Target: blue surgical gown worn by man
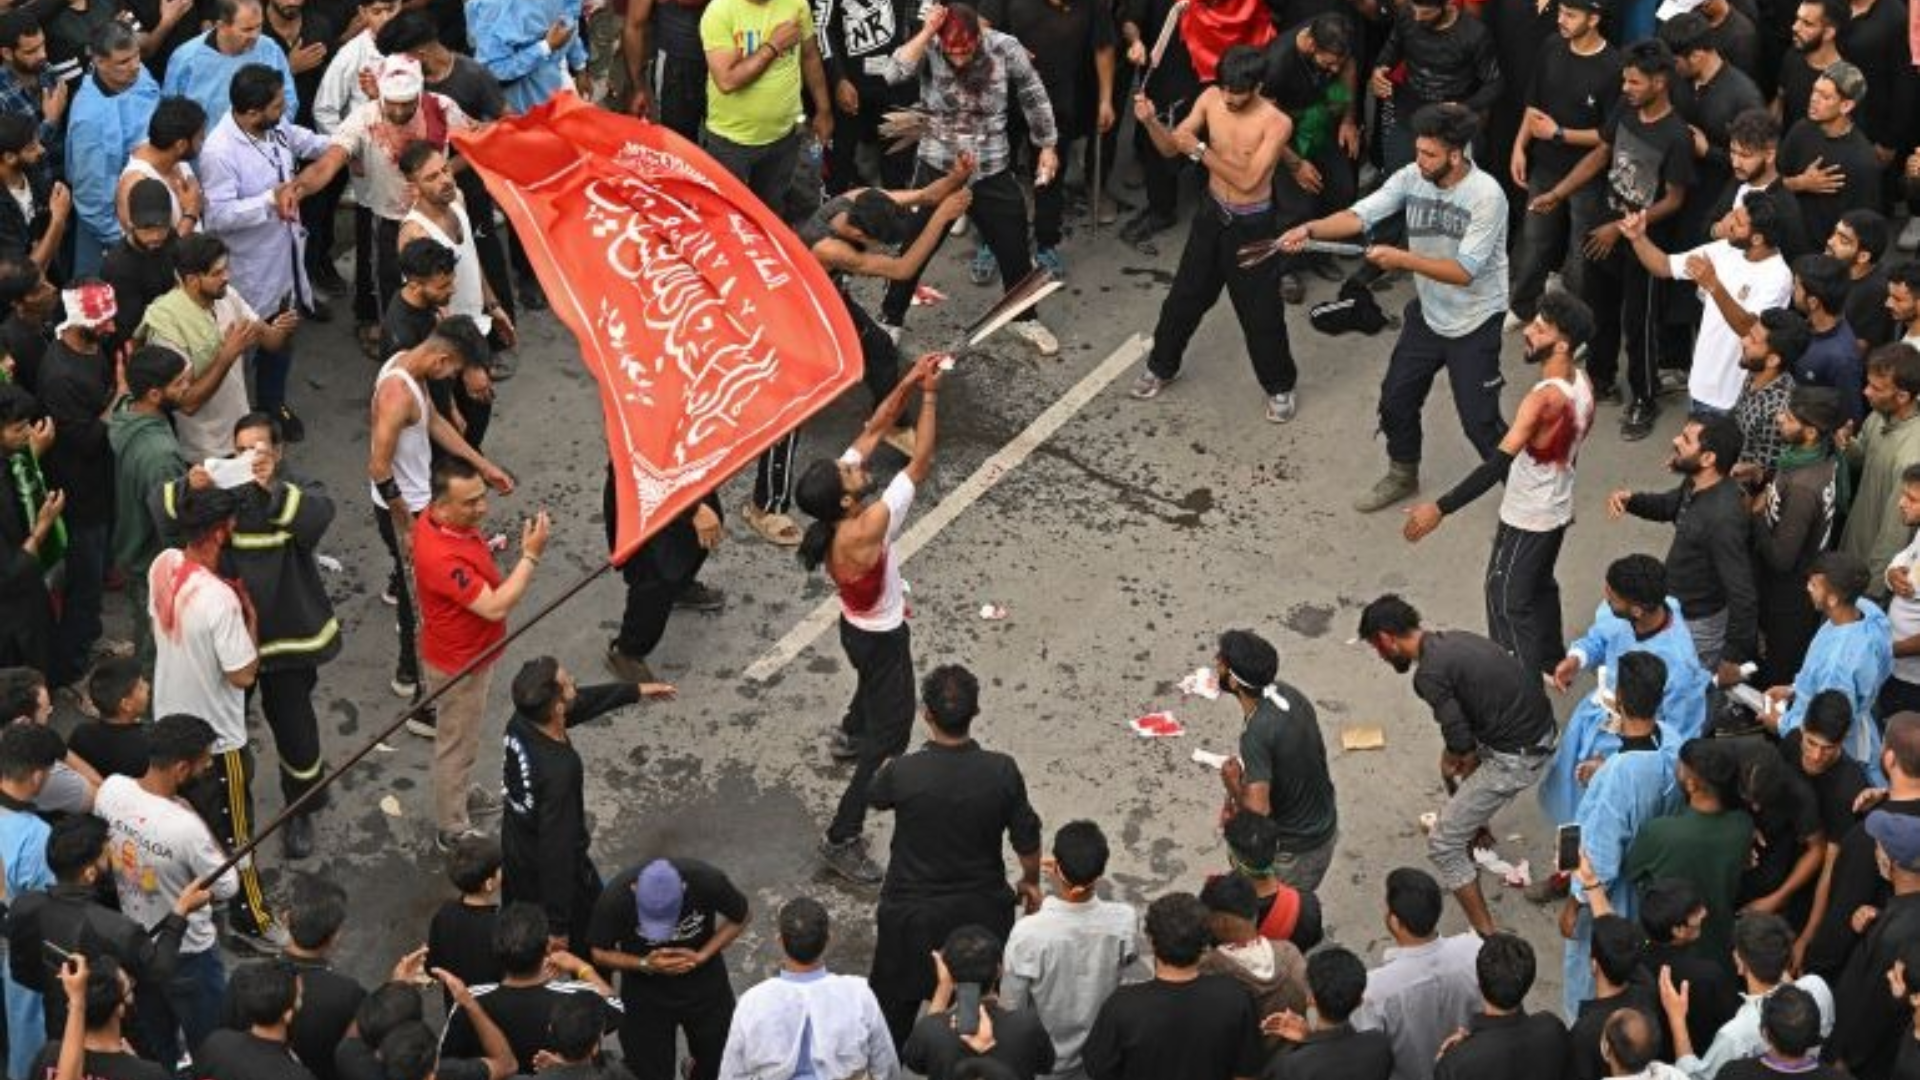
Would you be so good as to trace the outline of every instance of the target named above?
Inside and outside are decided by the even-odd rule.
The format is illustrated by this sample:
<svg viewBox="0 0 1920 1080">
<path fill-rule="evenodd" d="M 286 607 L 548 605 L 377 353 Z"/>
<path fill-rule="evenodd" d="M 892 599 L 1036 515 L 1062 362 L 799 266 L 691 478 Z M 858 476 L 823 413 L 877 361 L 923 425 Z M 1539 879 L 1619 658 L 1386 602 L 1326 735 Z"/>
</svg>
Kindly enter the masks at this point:
<svg viewBox="0 0 1920 1080">
<path fill-rule="evenodd" d="M 1615 614 L 1605 601 L 1598 605 L 1592 627 L 1569 648 L 1569 655 L 1580 659 L 1582 670 L 1610 669 L 1626 652 L 1643 651 L 1656 655 L 1666 664 L 1667 680 L 1657 720 L 1673 728 L 1681 742 L 1703 733 L 1711 675 L 1701 666 L 1693 640 L 1674 598 L 1666 599 L 1670 617 L 1665 628 L 1643 640 L 1637 639 L 1632 622 Z M 1611 681 L 1581 699 L 1568 721 L 1555 756 L 1539 786 L 1539 799 L 1548 823 L 1574 822 L 1582 797 L 1582 787 L 1574 775 L 1581 762 L 1610 755 L 1621 745 L 1599 696 L 1612 694 Z"/>
<path fill-rule="evenodd" d="M 1676 779 L 1676 760 L 1684 738 L 1670 724 L 1657 724 L 1657 749 L 1620 751 L 1607 758 L 1590 779 L 1577 814 L 1582 846 L 1598 880 L 1604 883 L 1607 900 L 1615 915 L 1637 921 L 1638 895 L 1633 883 L 1624 879 L 1622 868 L 1634 837 L 1647 822 L 1678 811 L 1684 800 Z M 1576 877 L 1570 884 L 1572 900 L 1580 904 L 1574 937 L 1565 943 L 1563 960 L 1564 1014 L 1570 1024 L 1577 1016 L 1580 1004 L 1594 995 L 1595 986 L 1590 965 L 1592 914 L 1585 902 L 1586 891 Z"/>
<path fill-rule="evenodd" d="M 521 114 L 547 102 L 569 84 L 569 74 L 584 71 L 588 58 L 586 44 L 577 30 L 558 51 L 550 47 L 546 34 L 557 23 L 578 27 L 581 17 L 582 0 L 470 0 L 467 19 L 474 39 L 474 58 L 490 70 L 502 86 L 510 110 Z"/>
<path fill-rule="evenodd" d="M 216 28 L 181 45 L 168 61 L 163 96 L 185 96 L 205 109 L 209 131 L 231 110 L 230 89 L 234 74 L 252 63 L 270 67 L 282 76 L 286 93 L 286 116 L 298 116 L 300 102 L 286 54 L 278 43 L 263 34 L 240 52 L 230 54 L 223 51 L 217 39 L 221 31 Z"/>
<path fill-rule="evenodd" d="M 1808 707 L 1816 695 L 1829 689 L 1846 693 L 1855 718 L 1843 748 L 1848 756 L 1861 765 L 1875 787 L 1888 783 L 1880 764 L 1881 736 L 1870 712 L 1881 687 L 1892 671 L 1892 629 L 1886 614 L 1871 600 L 1862 597 L 1856 602 L 1862 618 L 1843 625 L 1827 621 L 1818 629 L 1793 684 L 1794 698 L 1777 725 L 1780 738 L 1801 727 Z"/>
<path fill-rule="evenodd" d="M 97 276 L 104 252 L 118 244 L 122 236 L 115 199 L 120 174 L 135 147 L 146 140 L 148 125 L 161 97 L 160 87 L 142 66 L 130 87 L 114 92 L 105 87 L 97 70 L 82 77 L 69 111 L 69 137 L 65 144 L 67 178 L 79 227 L 75 239 L 74 279 Z"/>
</svg>

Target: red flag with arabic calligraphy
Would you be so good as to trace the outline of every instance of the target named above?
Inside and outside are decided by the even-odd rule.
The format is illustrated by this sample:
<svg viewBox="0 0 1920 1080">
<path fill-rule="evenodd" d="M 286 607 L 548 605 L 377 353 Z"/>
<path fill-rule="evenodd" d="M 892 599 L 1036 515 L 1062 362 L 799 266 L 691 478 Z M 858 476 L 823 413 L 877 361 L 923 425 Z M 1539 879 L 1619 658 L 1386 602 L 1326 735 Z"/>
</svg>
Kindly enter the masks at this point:
<svg viewBox="0 0 1920 1080">
<path fill-rule="evenodd" d="M 584 362 L 598 382 L 619 510 L 613 562 L 624 562 L 646 539 L 859 379 L 862 360 L 855 327 L 827 274 L 796 235 L 745 186 L 703 152 L 665 127 L 599 109 L 567 93 L 528 114 L 454 137 L 457 148 L 479 172 L 520 235 L 554 312 L 578 338 Z"/>
</svg>

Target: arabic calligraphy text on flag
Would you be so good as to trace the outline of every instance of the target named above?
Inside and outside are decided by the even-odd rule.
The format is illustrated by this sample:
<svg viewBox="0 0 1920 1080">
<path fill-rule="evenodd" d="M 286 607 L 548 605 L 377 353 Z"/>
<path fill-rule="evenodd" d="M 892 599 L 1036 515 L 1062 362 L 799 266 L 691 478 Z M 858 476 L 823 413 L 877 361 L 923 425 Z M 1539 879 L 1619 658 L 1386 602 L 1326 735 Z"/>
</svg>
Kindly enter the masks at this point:
<svg viewBox="0 0 1920 1080">
<path fill-rule="evenodd" d="M 564 93 L 539 109 L 454 140 L 511 219 L 556 315 L 572 330 L 599 388 L 619 510 L 613 562 L 624 562 L 642 542 L 859 379 L 862 360 L 855 329 L 829 278 L 799 239 L 741 183 L 701 151 L 665 127 L 599 109 Z"/>
</svg>

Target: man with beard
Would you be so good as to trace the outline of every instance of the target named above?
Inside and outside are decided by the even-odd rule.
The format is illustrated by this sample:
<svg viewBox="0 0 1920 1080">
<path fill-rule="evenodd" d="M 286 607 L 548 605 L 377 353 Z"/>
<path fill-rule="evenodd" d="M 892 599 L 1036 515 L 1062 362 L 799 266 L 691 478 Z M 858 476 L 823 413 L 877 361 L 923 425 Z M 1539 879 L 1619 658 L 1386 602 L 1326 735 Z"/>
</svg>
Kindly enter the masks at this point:
<svg viewBox="0 0 1920 1080">
<path fill-rule="evenodd" d="M 1507 201 L 1499 182 L 1472 162 L 1468 153 L 1479 123 L 1468 107 L 1452 103 L 1430 106 L 1413 117 L 1416 161 L 1394 172 L 1380 188 L 1345 211 L 1291 228 L 1283 238 L 1283 249 L 1297 254 L 1310 239 L 1335 240 L 1357 236 L 1406 211 L 1408 249 L 1373 244 L 1364 250 L 1368 264 L 1384 270 L 1408 270 L 1415 274 L 1415 292 L 1381 386 L 1378 417 L 1387 442 L 1388 472 L 1353 504 L 1361 513 L 1375 512 L 1417 493 L 1422 443 L 1421 412 L 1436 375 L 1446 369 L 1464 434 L 1482 460 L 1494 456 L 1507 427 L 1500 416 L 1500 334 L 1508 300 Z"/>
<path fill-rule="evenodd" d="M 1903 523 L 1898 508 L 1904 468 L 1920 459 L 1920 352 L 1911 344 L 1902 343 L 1880 347 L 1868 356 L 1865 394 L 1872 411 L 1855 435 L 1837 440 L 1855 482 L 1853 499 L 1838 549 L 1863 559 L 1869 567 L 1884 567 L 1911 540 L 1911 528 Z M 1876 599 L 1887 597 L 1887 583 L 1877 577 L 1867 592 Z"/>
<path fill-rule="evenodd" d="M 109 418 L 108 437 L 114 456 L 114 527 L 112 537 L 112 562 L 126 574 L 128 600 L 132 610 L 136 655 L 143 671 L 151 671 L 154 655 L 151 621 L 147 616 L 147 569 L 164 545 L 148 507 L 151 496 L 165 484 L 185 476 L 189 466 L 173 430 L 171 417 L 192 386 L 192 369 L 184 356 L 166 347 L 136 349 L 126 364 L 127 393 Z"/>
<path fill-rule="evenodd" d="M 1442 886 L 1452 891 L 1473 930 L 1483 938 L 1495 932 L 1495 923 L 1481 891 L 1470 850 L 1477 842 L 1484 847 L 1492 818 L 1522 792 L 1536 784 L 1552 758 L 1558 731 L 1542 678 L 1494 641 L 1465 631 L 1424 629 L 1418 612 L 1403 598 L 1389 592 L 1368 604 L 1361 614 L 1357 635 L 1399 674 L 1413 673 L 1414 691 L 1431 709 L 1445 741 L 1439 769 L 1450 795 L 1428 836 L 1428 850 Z"/>
<path fill-rule="evenodd" d="M 1526 108 L 1510 158 L 1510 178 L 1533 199 L 1557 185 L 1599 140 L 1601 127 L 1620 93 L 1620 55 L 1601 34 L 1602 0 L 1563 0 L 1558 5 L 1558 37 L 1545 45 L 1525 93 Z M 1550 271 L 1563 266 L 1563 287 L 1577 295 L 1581 291 L 1577 271 L 1581 261 L 1567 259 L 1569 237 L 1583 238 L 1600 217 L 1600 191 L 1589 181 L 1566 198 L 1525 216 L 1514 256 L 1511 314 L 1504 326 L 1516 329 L 1532 321 Z"/>
<path fill-rule="evenodd" d="M 1763 312 L 1740 339 L 1740 368 L 1746 379 L 1730 413 L 1743 434 L 1743 449 L 1738 470 L 1743 480 L 1755 479 L 1747 474 L 1756 472 L 1761 479 L 1770 474 L 1784 445 L 1776 423 L 1795 387 L 1794 368 L 1807 347 L 1811 332 L 1805 320 L 1790 309 L 1778 308 Z"/>
<path fill-rule="evenodd" d="M 113 290 L 120 324 L 131 329 L 140 326 L 149 305 L 175 287 L 174 244 L 176 233 L 173 223 L 172 196 L 164 182 L 146 177 L 135 182 L 127 197 L 127 222 L 129 227 L 121 242 L 105 255 L 101 275 Z"/>
<path fill-rule="evenodd" d="M 1777 168 L 1776 158 L 1781 126 L 1764 108 L 1751 108 L 1737 115 L 1727 126 L 1727 157 L 1733 183 L 1727 186 L 1709 217 L 1709 236 L 1723 239 L 1731 229 L 1730 215 L 1749 192 L 1762 192 L 1772 197 L 1779 222 L 1778 246 L 1783 257 L 1790 261 L 1815 250 L 1825 239 L 1810 236 L 1795 196 L 1788 190 Z"/>
<path fill-rule="evenodd" d="M 1830 438 L 1846 416 L 1837 395 L 1829 388 L 1801 386 L 1792 390 L 1776 421 L 1781 448 L 1778 467 L 1755 503 L 1754 558 L 1760 637 L 1765 649 L 1757 684 L 1767 686 L 1787 685 L 1801 668 L 1819 626 L 1818 612 L 1808 602 L 1808 578 L 1831 538 L 1836 513 L 1844 512 L 1838 481 L 1839 464 Z"/>
<path fill-rule="evenodd" d="M 1621 424 L 1621 437 L 1632 442 L 1649 435 L 1658 413 L 1651 333 L 1656 324 L 1654 287 L 1638 260 L 1618 249 L 1622 226 L 1612 215 L 1642 210 L 1663 241 L 1671 242 L 1677 225 L 1673 221 L 1694 182 L 1692 135 L 1672 106 L 1669 87 L 1676 74 L 1671 52 L 1658 40 L 1638 41 L 1625 49 L 1621 88 L 1623 105 L 1602 125 L 1600 142 L 1559 183 L 1529 202 L 1529 212 L 1544 213 L 1604 172 L 1610 217 L 1579 238 L 1584 259 L 1580 274 L 1582 296 L 1599 321 L 1587 360 L 1600 399 L 1616 397 L 1620 355 L 1624 343 L 1631 403 Z"/>
<path fill-rule="evenodd" d="M 50 341 L 51 331 L 50 320 L 58 307 L 60 295 L 41 268 L 27 259 L 0 257 L 0 311 L 5 313 L 5 321 L 0 323 L 0 352 L 13 361 L 12 380 L 30 392 L 36 389 L 38 371 Z"/>
<path fill-rule="evenodd" d="M 64 240 L 72 208 L 71 193 L 62 181 L 46 182 L 37 171 L 45 156 L 32 119 L 18 114 L 4 114 L 0 116 L 0 188 L 10 197 L 0 201 L 0 253 L 15 255 L 24 254 L 42 268 L 53 267 Z"/>
<path fill-rule="evenodd" d="M 0 14 L 0 114 L 20 114 L 34 120 L 47 157 L 33 167 L 37 179 L 44 184 L 59 176 L 69 92 L 67 85 L 50 71 L 46 38 L 40 24 L 28 10 L 17 9 Z"/>
<path fill-rule="evenodd" d="M 1706 232 L 1720 195 L 1730 187 L 1729 128 L 1734 118 L 1747 110 L 1765 108 L 1765 99 L 1743 66 L 1723 52 L 1724 43 L 1700 10 L 1675 15 L 1660 26 L 1659 35 L 1674 55 L 1677 78 L 1672 85 L 1673 106 L 1690 130 L 1695 168 L 1695 197 L 1682 207 L 1677 226 L 1681 238 L 1692 239 Z M 1670 304 L 1670 308 L 1686 308 L 1688 317 L 1676 319 L 1681 310 L 1669 312 L 1667 325 L 1691 323 L 1691 304 Z M 1730 26 L 1736 13 L 1727 16 Z"/>
<path fill-rule="evenodd" d="M 1856 345 L 1863 357 L 1874 349 L 1895 340 L 1893 320 L 1888 307 L 1889 285 L 1888 269 L 1883 261 L 1891 237 L 1889 224 L 1885 216 L 1873 209 L 1856 209 L 1843 214 L 1824 244 L 1827 253 L 1840 261 L 1847 270 L 1848 290 L 1842 309 L 1845 320 L 1856 334 Z"/>
<path fill-rule="evenodd" d="M 1640 264 L 1653 279 L 1693 281 L 1706 304 L 1694 346 L 1688 381 L 1691 415 L 1724 415 L 1738 400 L 1743 379 L 1740 341 L 1763 311 L 1788 306 L 1793 296 L 1793 275 L 1778 250 L 1779 216 L 1769 195 L 1749 192 L 1728 218 L 1724 238 L 1671 256 L 1646 235 L 1647 215 L 1639 210 L 1628 214 L 1617 224 Z"/>
<path fill-rule="evenodd" d="M 193 384 L 181 398 L 174 419 L 188 461 L 227 456 L 234 424 L 248 412 L 245 380 L 237 361 L 256 344 L 271 348 L 283 345 L 298 320 L 289 310 L 264 322 L 240 293 L 229 286 L 233 273 L 226 245 L 214 236 L 198 234 L 175 241 L 175 263 L 179 285 L 151 304 L 133 338 L 141 344 L 161 344 L 187 357 L 193 367 Z"/>
<path fill-rule="evenodd" d="M 102 343 L 112 336 L 115 317 L 112 289 L 99 281 L 82 281 L 62 294 L 66 317 L 57 330 L 40 372 L 39 399 L 54 423 L 56 439 L 42 461 L 50 486 L 68 496 L 64 520 L 67 532 L 64 600 L 47 677 L 52 686 L 64 686 L 79 679 L 91 665 L 91 653 L 102 632 L 101 615 L 112 513 L 113 457 L 107 438 L 106 420 L 111 404 L 126 392 Z"/>
<path fill-rule="evenodd" d="M 485 260 L 480 247 L 481 235 L 465 201 L 446 148 L 422 139 L 405 144 L 396 161 L 415 198 L 400 226 L 396 242 L 402 252 L 414 239 L 430 239 L 456 256 L 453 289 L 445 307 L 448 314 L 469 316 L 487 337 L 494 353 L 487 372 L 496 381 L 511 377 L 512 367 L 500 353 L 517 345 L 517 332 L 511 314 L 484 273 Z"/>
<path fill-rule="evenodd" d="M 1666 558 L 1669 594 L 1678 600 L 1702 665 L 1724 686 L 1741 681 L 1739 664 L 1755 655 L 1757 604 L 1749 553 L 1750 515 L 1742 491 L 1728 479 L 1745 443 L 1738 426 L 1727 416 L 1690 419 L 1674 439 L 1668 468 L 1684 477 L 1678 486 L 1666 493 L 1637 493 L 1622 489 L 1614 491 L 1607 500 L 1607 514 L 1615 521 L 1626 515 L 1675 524 L 1675 534 Z"/>
<path fill-rule="evenodd" d="M 204 184 L 207 232 L 226 241 L 232 260 L 232 285 L 249 307 L 278 322 L 280 315 L 294 316 L 273 339 L 263 340 L 253 349 L 256 407 L 277 417 L 288 442 L 304 439 L 304 425 L 286 398 L 293 355 L 289 346 L 299 310 L 313 307 L 313 294 L 297 252 L 303 237 L 294 197 L 298 190 L 293 175 L 298 159 L 320 155 L 329 144 L 321 137 L 286 120 L 289 103 L 280 72 L 266 65 L 248 64 L 231 78 L 231 108 L 209 134 L 196 164 Z M 227 448 L 231 429 L 210 433 L 222 453 Z"/>
<path fill-rule="evenodd" d="M 419 62 L 403 54 L 382 61 L 377 79 L 378 97 L 350 113 L 333 134 L 327 150 L 302 170 L 297 180 L 298 197 L 304 199 L 324 190 L 349 162 L 365 177 L 365 201 L 375 217 L 373 246 L 374 288 L 382 303 L 401 287 L 397 263 L 400 228 L 414 202 L 413 191 L 399 165 L 399 155 L 412 141 L 425 140 L 445 153 L 451 131 L 472 129 L 473 123 L 452 99 L 424 91 L 424 81 Z"/>
<path fill-rule="evenodd" d="M 1326 12 L 1280 36 L 1268 49 L 1264 95 L 1295 123 L 1290 141 L 1283 147 L 1273 189 L 1277 216 L 1284 227 L 1328 213 L 1353 201 L 1356 180 L 1354 161 L 1362 145 L 1358 119 L 1360 105 L 1354 51 L 1357 41 L 1350 19 L 1336 12 Z M 1294 266 L 1282 267 L 1280 293 L 1287 304 L 1301 303 L 1305 290 Z M 1344 276 L 1327 255 L 1313 254 L 1293 262 L 1307 266 L 1329 281 Z"/>
<path fill-rule="evenodd" d="M 1297 373 L 1289 345 L 1282 306 L 1273 302 L 1278 292 L 1281 262 L 1271 257 L 1248 269 L 1237 265 L 1240 248 L 1271 241 L 1278 233 L 1273 204 L 1273 175 L 1292 128 L 1291 120 L 1263 96 L 1261 85 L 1266 67 L 1262 53 L 1248 45 L 1227 48 L 1218 66 L 1219 83 L 1205 90 L 1179 127 L 1169 131 L 1144 93 L 1135 98 L 1135 115 L 1162 157 L 1186 156 L 1208 174 L 1208 189 L 1195 214 L 1174 280 L 1160 312 L 1147 365 L 1130 392 L 1135 399 L 1151 400 L 1178 376 L 1185 349 L 1223 289 L 1228 291 L 1266 403 L 1266 420 L 1284 424 L 1294 419 Z"/>
<path fill-rule="evenodd" d="M 1790 127 L 1806 116 L 1813 83 L 1827 68 L 1843 59 L 1837 44 L 1839 33 L 1849 20 L 1847 0 L 1803 0 L 1797 6 L 1791 26 L 1793 52 L 1782 59 L 1778 76 L 1778 90 L 1771 104 L 1773 114 L 1783 127 Z"/>
<path fill-rule="evenodd" d="M 1559 591 L 1555 573 L 1558 553 L 1574 514 L 1573 493 L 1578 454 L 1591 427 L 1596 405 L 1590 380 L 1577 366 L 1575 357 L 1593 333 L 1593 316 L 1583 303 L 1565 293 L 1553 292 L 1541 298 L 1537 314 L 1523 330 L 1526 363 L 1539 367 L 1540 379 L 1522 400 L 1514 420 L 1493 455 L 1439 500 L 1411 508 L 1403 532 L 1408 542 L 1416 542 L 1439 527 L 1445 516 L 1461 511 L 1497 483 L 1505 481 L 1505 490 L 1485 578 L 1485 596 L 1489 635 L 1531 669 L 1550 674 L 1564 653 Z"/>
<path fill-rule="evenodd" d="M 146 135 L 148 124 L 161 96 L 159 86 L 141 64 L 140 42 L 131 27 L 114 20 L 97 29 L 88 47 L 92 65 L 75 94 L 68 120 L 70 130 L 87 133 L 88 138 L 68 140 L 65 146 L 65 175 L 73 193 L 75 211 L 79 219 L 75 234 L 73 272 L 77 278 L 97 273 L 103 253 L 122 237 L 114 200 L 119 175 L 136 146 Z"/>
</svg>

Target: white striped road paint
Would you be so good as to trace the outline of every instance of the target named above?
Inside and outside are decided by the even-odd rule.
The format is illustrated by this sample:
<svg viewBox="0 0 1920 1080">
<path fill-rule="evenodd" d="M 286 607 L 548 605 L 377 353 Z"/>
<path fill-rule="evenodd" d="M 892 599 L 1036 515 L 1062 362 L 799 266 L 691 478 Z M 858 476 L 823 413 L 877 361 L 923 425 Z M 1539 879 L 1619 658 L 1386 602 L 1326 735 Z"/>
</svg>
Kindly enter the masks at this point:
<svg viewBox="0 0 1920 1080">
<path fill-rule="evenodd" d="M 983 497 L 1124 372 L 1146 355 L 1151 338 L 1138 332 L 1125 341 L 957 487 L 909 528 L 893 548 L 893 556 L 903 565 Z M 838 598 L 830 595 L 745 671 L 746 679 L 762 683 L 780 671 L 839 621 L 840 605 Z"/>
</svg>

